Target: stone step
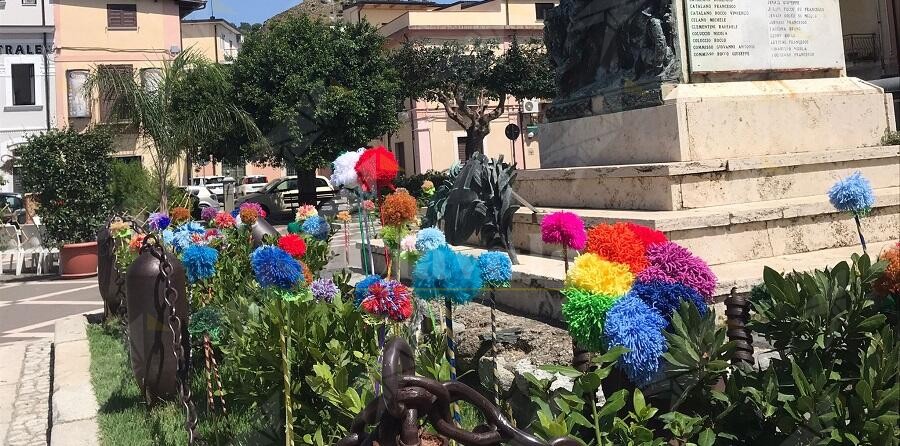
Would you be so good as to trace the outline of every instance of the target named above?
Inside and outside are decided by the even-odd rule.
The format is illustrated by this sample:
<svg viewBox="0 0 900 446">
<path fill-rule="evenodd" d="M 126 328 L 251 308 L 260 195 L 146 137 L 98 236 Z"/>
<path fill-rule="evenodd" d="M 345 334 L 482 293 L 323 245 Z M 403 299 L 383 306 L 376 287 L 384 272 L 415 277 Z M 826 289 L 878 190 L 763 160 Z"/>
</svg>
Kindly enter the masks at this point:
<svg viewBox="0 0 900 446">
<path fill-rule="evenodd" d="M 534 255 L 518 254 L 519 264 L 513 266 L 513 277 L 510 289 L 499 290 L 496 294 L 498 304 L 518 314 L 524 314 L 536 319 L 559 322 L 563 320 L 560 310 L 564 298 L 560 292 L 564 279 L 564 262 L 560 259 Z M 768 266 L 780 272 L 809 271 L 831 267 L 842 261 L 850 261 L 851 255 L 863 253 L 860 247 L 854 246 L 777 256 L 710 266 L 719 279 L 715 294 L 717 302 L 722 302 L 734 288 L 737 293 L 748 293 L 753 286 L 762 282 L 763 268 Z M 896 233 L 893 240 L 870 243 L 867 249 L 873 258 L 898 242 Z M 373 243 L 376 271 L 383 274 L 385 270 L 385 261 L 379 240 Z M 476 256 L 482 253 L 483 249 L 463 246 L 453 248 L 457 251 Z M 407 280 L 410 276 L 410 266 L 403 261 L 401 276 Z M 718 310 L 720 316 L 724 311 Z"/>
<path fill-rule="evenodd" d="M 662 231 L 671 239 L 688 248 L 712 265 L 858 245 L 859 241 L 854 220 L 849 214 L 836 212 L 823 194 L 816 196 L 674 211 L 635 211 L 579 209 L 570 210 L 580 216 L 588 227 L 602 223 L 631 222 Z M 876 205 L 871 214 L 861 219 L 864 234 L 869 242 L 877 242 L 896 238 L 900 232 L 900 187 L 876 189 Z M 520 209 L 514 218 L 512 234 L 514 247 L 520 251 L 561 258 L 563 253 L 560 247 L 545 244 L 541 241 L 540 224 L 544 216 L 560 209 L 550 208 L 538 208 L 539 214 L 533 214 L 529 209 Z"/>
<path fill-rule="evenodd" d="M 831 187 L 837 179 L 857 170 L 869 178 L 875 188 L 900 187 L 898 168 L 900 161 L 900 146 L 878 146 L 849 149 L 744 158 L 733 158 L 702 161 L 525 170 L 518 173 L 516 191 L 534 206 L 545 207 L 638 210 L 676 210 L 719 206 L 734 203 L 746 203 L 821 195 Z"/>
</svg>

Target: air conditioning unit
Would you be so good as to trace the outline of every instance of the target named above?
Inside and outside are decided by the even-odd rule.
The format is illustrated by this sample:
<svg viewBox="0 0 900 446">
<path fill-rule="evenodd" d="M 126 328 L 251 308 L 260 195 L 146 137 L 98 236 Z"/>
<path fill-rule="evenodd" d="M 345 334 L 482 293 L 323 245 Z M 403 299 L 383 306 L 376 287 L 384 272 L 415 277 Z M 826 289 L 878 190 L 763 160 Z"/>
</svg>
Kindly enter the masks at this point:
<svg viewBox="0 0 900 446">
<path fill-rule="evenodd" d="M 523 113 L 536 114 L 540 112 L 540 101 L 537 99 L 531 98 L 533 99 L 526 99 L 522 101 L 522 107 Z"/>
</svg>

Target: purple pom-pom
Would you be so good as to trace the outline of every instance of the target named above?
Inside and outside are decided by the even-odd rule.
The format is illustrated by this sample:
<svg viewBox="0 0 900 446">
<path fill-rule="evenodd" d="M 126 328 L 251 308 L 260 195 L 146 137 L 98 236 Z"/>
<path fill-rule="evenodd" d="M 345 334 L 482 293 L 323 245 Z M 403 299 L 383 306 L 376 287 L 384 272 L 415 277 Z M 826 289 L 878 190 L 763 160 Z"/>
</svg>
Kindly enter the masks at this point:
<svg viewBox="0 0 900 446">
<path fill-rule="evenodd" d="M 717 280 L 715 275 L 703 260 L 695 256 L 687 249 L 673 242 L 668 242 L 647 247 L 647 255 L 650 265 L 638 274 L 638 280 L 645 282 L 660 281 L 668 283 L 680 283 L 690 287 L 697 291 L 705 298 L 707 302 L 711 302 L 716 286 Z"/>
</svg>

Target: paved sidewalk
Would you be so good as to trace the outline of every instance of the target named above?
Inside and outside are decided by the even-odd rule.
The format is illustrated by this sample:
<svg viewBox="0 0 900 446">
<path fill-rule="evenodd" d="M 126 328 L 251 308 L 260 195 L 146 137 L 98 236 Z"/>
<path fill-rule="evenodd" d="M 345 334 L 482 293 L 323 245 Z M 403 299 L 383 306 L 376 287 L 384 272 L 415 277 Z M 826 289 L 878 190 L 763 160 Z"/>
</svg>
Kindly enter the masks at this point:
<svg viewBox="0 0 900 446">
<path fill-rule="evenodd" d="M 5 365 L 0 368 L 0 445 L 11 446 L 46 446 L 48 437 L 51 360 L 51 340 L 22 342 L 0 345 L 0 357 Z"/>
<path fill-rule="evenodd" d="M 99 293 L 96 277 L 76 280 L 62 280 L 55 276 L 14 277 L 5 275 L 0 278 L 0 346 L 6 343 L 42 339 L 52 339 L 55 322 L 65 317 L 102 311 L 103 303 Z"/>
</svg>

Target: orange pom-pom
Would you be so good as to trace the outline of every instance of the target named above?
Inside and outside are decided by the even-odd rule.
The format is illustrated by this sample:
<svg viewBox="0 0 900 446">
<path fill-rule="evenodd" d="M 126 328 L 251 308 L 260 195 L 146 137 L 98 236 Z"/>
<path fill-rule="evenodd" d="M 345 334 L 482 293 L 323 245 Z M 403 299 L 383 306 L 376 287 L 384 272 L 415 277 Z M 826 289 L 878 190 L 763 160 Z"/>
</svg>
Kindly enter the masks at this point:
<svg viewBox="0 0 900 446">
<path fill-rule="evenodd" d="M 176 207 L 172 209 L 170 216 L 173 222 L 177 223 L 181 223 L 186 221 L 190 219 L 190 212 L 187 208 L 181 207 Z"/>
<path fill-rule="evenodd" d="M 382 187 L 392 187 L 393 180 L 397 177 L 399 170 L 399 165 L 394 155 L 383 146 L 365 150 L 361 155 L 355 166 L 361 188 L 367 192 L 375 191 Z"/>
<path fill-rule="evenodd" d="M 637 274 L 648 266 L 648 261 L 646 257 L 644 243 L 625 223 L 617 223 L 613 225 L 601 224 L 590 229 L 587 233 L 587 240 L 586 251 L 596 254 L 606 260 L 627 265 L 633 274 Z"/>
<path fill-rule="evenodd" d="M 879 256 L 879 260 L 888 262 L 887 267 L 882 275 L 877 281 L 874 286 L 875 291 L 878 295 L 883 296 L 890 294 L 896 295 L 900 295 L 900 242 Z"/>
<path fill-rule="evenodd" d="M 381 207 L 381 212 L 382 224 L 386 226 L 398 226 L 415 221 L 417 215 L 418 207 L 417 200 L 404 190 L 399 190 L 386 197 Z"/>
<path fill-rule="evenodd" d="M 297 262 L 300 263 L 304 278 L 308 286 L 312 284 L 315 279 L 312 272 L 306 263 L 301 260 Z"/>
</svg>

